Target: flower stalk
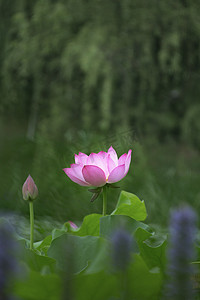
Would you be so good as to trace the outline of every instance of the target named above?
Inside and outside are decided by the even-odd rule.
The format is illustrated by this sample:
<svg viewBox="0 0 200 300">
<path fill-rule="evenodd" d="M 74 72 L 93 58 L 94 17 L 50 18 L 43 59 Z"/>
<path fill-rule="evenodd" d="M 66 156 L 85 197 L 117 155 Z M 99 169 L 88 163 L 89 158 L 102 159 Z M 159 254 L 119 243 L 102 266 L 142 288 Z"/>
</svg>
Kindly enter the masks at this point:
<svg viewBox="0 0 200 300">
<path fill-rule="evenodd" d="M 106 214 L 107 208 L 107 185 L 106 185 L 104 186 L 103 187 L 103 216 L 107 215 Z"/>
<path fill-rule="evenodd" d="M 34 233 L 34 212 L 33 205 L 33 201 L 29 200 L 30 216 L 30 247 L 31 251 L 33 249 Z"/>
</svg>

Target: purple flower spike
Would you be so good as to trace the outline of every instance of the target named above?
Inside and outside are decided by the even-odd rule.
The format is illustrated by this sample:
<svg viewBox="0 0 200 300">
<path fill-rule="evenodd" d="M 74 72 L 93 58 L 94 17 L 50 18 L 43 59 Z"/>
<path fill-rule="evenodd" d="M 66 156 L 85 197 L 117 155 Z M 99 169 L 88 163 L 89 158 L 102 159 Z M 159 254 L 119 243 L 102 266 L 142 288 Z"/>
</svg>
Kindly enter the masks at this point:
<svg viewBox="0 0 200 300">
<path fill-rule="evenodd" d="M 112 254 L 113 266 L 118 270 L 125 271 L 128 266 L 129 263 L 131 258 L 132 242 L 132 238 L 131 236 L 126 230 L 122 229 L 117 229 L 119 230 L 115 231 L 111 238 Z"/>
<path fill-rule="evenodd" d="M 194 211 L 189 207 L 185 207 L 174 211 L 171 216 L 170 233 L 170 240 L 168 254 L 168 267 L 167 271 L 168 281 L 166 286 L 166 290 L 165 299 L 174 299 L 189 300 L 193 299 L 193 292 L 191 278 L 194 271 L 191 263 L 195 258 L 194 244 L 196 229 L 196 215 Z"/>
<path fill-rule="evenodd" d="M 8 292 L 10 288 L 10 285 L 12 282 L 13 277 L 16 276 L 18 269 L 17 261 L 15 256 L 18 249 L 16 242 L 14 239 L 12 229 L 11 227 L 5 224 L 1 224 L 0 227 L 0 299 L 11 299 L 9 295 L 8 297 Z"/>
<path fill-rule="evenodd" d="M 29 175 L 26 180 L 22 188 L 23 199 L 26 200 L 34 200 L 38 195 L 38 190 L 36 185 L 32 177 Z"/>
</svg>

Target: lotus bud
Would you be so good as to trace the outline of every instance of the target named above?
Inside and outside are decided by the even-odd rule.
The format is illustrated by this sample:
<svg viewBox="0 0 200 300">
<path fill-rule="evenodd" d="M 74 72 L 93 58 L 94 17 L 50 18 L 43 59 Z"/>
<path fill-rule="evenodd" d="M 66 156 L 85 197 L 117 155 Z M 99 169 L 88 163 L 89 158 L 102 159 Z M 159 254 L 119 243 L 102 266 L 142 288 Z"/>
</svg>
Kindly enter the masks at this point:
<svg viewBox="0 0 200 300">
<path fill-rule="evenodd" d="M 71 228 L 75 230 L 78 229 L 78 226 L 74 223 L 72 221 L 68 221 L 68 223 L 69 223 Z"/>
<path fill-rule="evenodd" d="M 22 188 L 23 199 L 26 200 L 31 200 L 31 201 L 35 199 L 38 195 L 38 189 L 34 181 L 30 175 L 29 175 L 26 180 Z"/>
</svg>

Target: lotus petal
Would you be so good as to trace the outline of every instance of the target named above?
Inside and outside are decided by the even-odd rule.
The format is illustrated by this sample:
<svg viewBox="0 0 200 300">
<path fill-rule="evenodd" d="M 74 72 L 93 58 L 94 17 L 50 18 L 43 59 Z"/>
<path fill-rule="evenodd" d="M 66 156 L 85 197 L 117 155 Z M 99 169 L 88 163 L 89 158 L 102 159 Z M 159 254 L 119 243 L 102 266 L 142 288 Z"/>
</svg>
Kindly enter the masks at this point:
<svg viewBox="0 0 200 300">
<path fill-rule="evenodd" d="M 125 175 L 125 164 L 118 166 L 117 167 L 113 169 L 108 178 L 108 181 L 106 182 L 110 183 L 114 183 L 120 181 Z"/>
<path fill-rule="evenodd" d="M 108 154 L 110 154 L 110 156 L 114 162 L 116 167 L 117 165 L 118 167 L 118 157 L 115 150 L 114 150 L 112 146 L 108 149 Z"/>
<path fill-rule="evenodd" d="M 127 157 L 127 153 L 125 153 L 119 157 L 118 164 L 119 165 L 125 164 L 126 159 Z"/>
<path fill-rule="evenodd" d="M 106 177 L 104 171 L 100 168 L 96 166 L 92 165 L 88 165 L 84 166 L 82 171 L 85 181 L 89 183 L 90 185 L 99 187 L 105 185 L 106 183 Z"/>
<path fill-rule="evenodd" d="M 74 171 L 72 168 L 67 168 L 63 169 L 63 170 L 70 179 L 74 182 L 82 186 L 90 186 L 90 184 L 80 179 L 75 176 Z"/>
<path fill-rule="evenodd" d="M 127 174 L 130 166 L 131 158 L 132 150 L 129 150 L 128 153 L 125 163 L 125 176 Z"/>
<path fill-rule="evenodd" d="M 112 158 L 111 159 L 111 155 L 109 153 L 107 160 L 108 169 L 109 173 L 109 175 L 116 166 Z"/>
<path fill-rule="evenodd" d="M 75 156 L 75 163 L 78 164 L 78 163 L 81 164 L 85 165 L 87 161 L 88 155 L 85 154 L 81 152 L 79 152 L 78 156 L 76 153 Z"/>
</svg>

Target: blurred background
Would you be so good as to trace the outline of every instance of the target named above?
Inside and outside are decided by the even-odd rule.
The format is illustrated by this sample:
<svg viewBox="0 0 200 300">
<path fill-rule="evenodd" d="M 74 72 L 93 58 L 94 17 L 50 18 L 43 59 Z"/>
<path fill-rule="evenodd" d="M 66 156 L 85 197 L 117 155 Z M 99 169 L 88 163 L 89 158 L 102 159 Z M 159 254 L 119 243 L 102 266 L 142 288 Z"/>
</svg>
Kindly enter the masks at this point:
<svg viewBox="0 0 200 300">
<path fill-rule="evenodd" d="M 200 206 L 200 100 L 200 2 L 196 0 L 159 1 L 137 0 L 56 0 L 0 0 L 0 182 L 0 211 L 6 213 L 14 212 L 18 215 L 28 217 L 29 213 L 28 205 L 22 199 L 21 188 L 30 172 L 39 189 L 39 197 L 35 204 L 35 218 L 52 218 L 54 222 L 79 221 L 88 213 L 101 213 L 102 202 L 101 197 L 91 205 L 90 200 L 91 194 L 84 188 L 70 181 L 62 170 L 74 162 L 74 153 L 105 151 L 112 145 L 120 155 L 133 149 L 131 168 L 126 178 L 119 184 L 121 188 L 133 193 L 145 200 L 148 212 L 148 222 L 159 223 L 162 227 L 167 224 L 169 209 L 182 203 L 190 203 L 197 211 Z M 109 192 L 109 213 L 114 209 L 120 190 L 116 189 Z"/>
</svg>

